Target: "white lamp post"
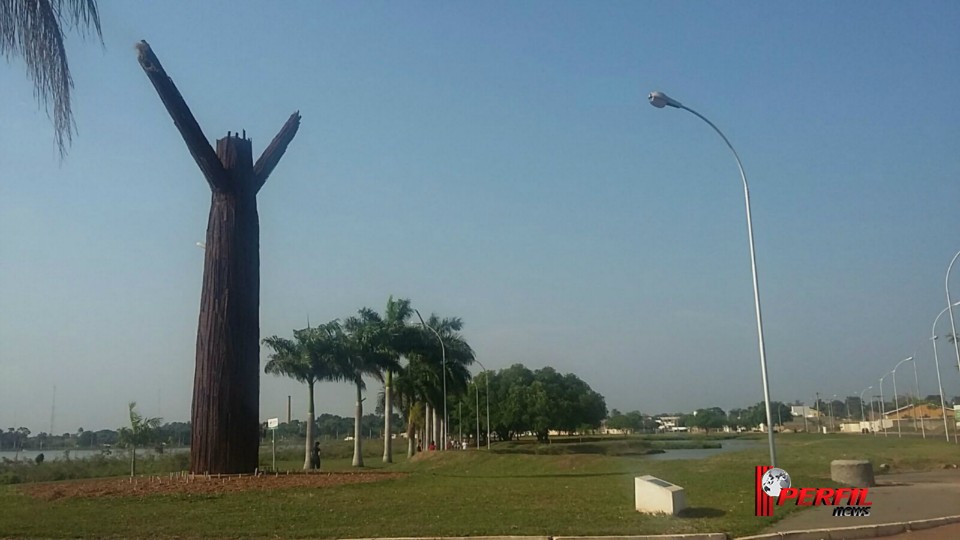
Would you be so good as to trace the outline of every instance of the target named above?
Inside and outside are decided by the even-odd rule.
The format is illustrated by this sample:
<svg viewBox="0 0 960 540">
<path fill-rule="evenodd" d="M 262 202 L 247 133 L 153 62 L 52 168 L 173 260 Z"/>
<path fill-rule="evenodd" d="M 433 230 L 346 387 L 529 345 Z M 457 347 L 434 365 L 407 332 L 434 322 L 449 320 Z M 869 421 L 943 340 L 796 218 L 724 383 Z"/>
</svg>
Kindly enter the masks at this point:
<svg viewBox="0 0 960 540">
<path fill-rule="evenodd" d="M 872 386 L 870 386 L 861 391 L 859 395 L 860 400 L 861 416 L 862 421 L 865 421 L 865 415 L 863 403 L 862 404 L 863 395 L 865 392 L 872 389 Z"/>
<path fill-rule="evenodd" d="M 895 401 L 895 407 L 897 412 L 897 416 L 898 438 L 902 438 L 901 427 L 900 425 L 901 421 L 901 417 L 902 413 L 900 411 L 897 392 L 896 383 L 896 371 L 899 366 L 905 362 L 913 360 L 913 355 L 897 363 L 894 368 L 892 372 L 893 376 L 893 385 Z"/>
<path fill-rule="evenodd" d="M 933 343 L 933 347 L 936 371 L 937 371 L 938 387 L 940 396 L 942 413 L 945 432 L 945 437 L 948 443 L 949 441 L 949 435 L 944 394 L 942 384 L 938 358 L 936 327 L 937 323 L 942 315 L 952 307 L 960 305 L 960 300 L 947 308 L 943 309 L 934 320 L 931 332 L 931 340 Z"/>
<path fill-rule="evenodd" d="M 487 443 L 487 449 L 490 450 L 491 446 L 490 415 L 489 392 L 489 372 L 481 362 L 475 359 L 475 360 L 481 367 L 484 371 L 484 376 L 486 388 L 486 427 L 487 435 L 486 439 Z M 479 435 L 480 431 L 479 424 L 479 387 L 477 387 L 477 448 L 479 449 L 480 445 L 479 440 Z"/>
<path fill-rule="evenodd" d="M 480 447 L 480 421 L 479 398 L 479 385 L 474 381 L 475 392 L 476 396 L 476 405 L 475 409 L 476 417 L 476 448 L 479 449 Z"/>
<path fill-rule="evenodd" d="M 960 370 L 960 336 L 957 335 L 957 330 L 955 324 L 953 310 L 952 308 L 954 304 L 951 303 L 951 298 L 949 288 L 949 278 L 952 267 L 960 255 L 960 251 L 958 251 L 951 261 L 946 272 L 945 282 L 945 286 L 947 302 L 947 306 L 950 316 L 951 327 L 958 368 Z"/>
<path fill-rule="evenodd" d="M 741 161 L 735 149 L 723 133 L 709 120 L 699 113 L 662 93 L 656 91 L 649 94 L 648 98 L 653 107 L 662 108 L 666 106 L 686 110 L 704 121 L 718 133 L 735 157 L 742 180 L 744 193 L 749 246 L 758 334 L 758 340 L 762 382 L 768 428 L 768 441 L 770 460 L 770 465 L 776 468 L 776 456 L 772 424 L 772 415 L 768 381 L 763 329 L 754 244 L 749 189 Z"/>
<path fill-rule="evenodd" d="M 430 329 L 436 336 L 440 342 L 442 355 L 442 368 L 443 390 L 443 423 L 441 433 L 441 449 L 445 451 L 446 449 L 447 432 L 448 428 L 447 401 L 446 376 L 446 371 L 445 346 L 442 338 L 438 331 L 430 325 L 426 324 L 418 310 L 414 310 L 420 320 L 421 324 L 426 328 Z"/>
<path fill-rule="evenodd" d="M 829 405 L 829 412 L 831 421 L 830 426 L 831 430 L 835 429 L 834 424 L 835 424 L 834 411 L 832 406 L 834 401 L 836 401 L 838 396 L 837 394 L 834 394 Z"/>
<path fill-rule="evenodd" d="M 919 404 L 920 398 L 919 400 L 920 393 L 917 370 L 917 363 L 916 358 L 920 350 L 919 346 L 912 357 L 915 379 L 915 388 L 916 396 L 914 400 L 914 404 L 915 408 L 914 413 L 914 426 L 916 432 L 918 414 L 916 409 Z M 923 439 L 925 439 L 925 428 L 922 411 L 920 411 L 919 423 Z"/>
<path fill-rule="evenodd" d="M 886 432 L 884 423 L 885 409 L 883 394 L 883 382 L 884 378 L 893 372 L 889 372 L 880 377 L 879 381 L 880 401 L 880 426 L 883 433 L 886 437 Z"/>
</svg>

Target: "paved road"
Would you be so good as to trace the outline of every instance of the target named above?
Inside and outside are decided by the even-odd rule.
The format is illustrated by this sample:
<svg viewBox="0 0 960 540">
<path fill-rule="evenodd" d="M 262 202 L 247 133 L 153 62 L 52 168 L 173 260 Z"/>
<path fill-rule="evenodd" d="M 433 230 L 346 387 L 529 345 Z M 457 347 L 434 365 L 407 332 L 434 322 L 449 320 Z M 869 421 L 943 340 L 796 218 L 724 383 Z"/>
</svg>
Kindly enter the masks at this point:
<svg viewBox="0 0 960 540">
<path fill-rule="evenodd" d="M 776 532 L 857 526 L 861 525 L 902 522 L 960 515 L 960 470 L 941 470 L 928 472 L 882 475 L 877 477 L 878 486 L 870 489 L 868 499 L 873 503 L 870 517 L 851 517 L 841 518 L 832 516 L 832 507 L 812 507 L 790 515 L 763 532 Z M 935 533 L 930 538 L 960 538 L 960 534 L 951 536 L 947 534 L 951 526 L 925 531 L 912 532 L 902 538 L 928 538 L 919 534 Z"/>
</svg>

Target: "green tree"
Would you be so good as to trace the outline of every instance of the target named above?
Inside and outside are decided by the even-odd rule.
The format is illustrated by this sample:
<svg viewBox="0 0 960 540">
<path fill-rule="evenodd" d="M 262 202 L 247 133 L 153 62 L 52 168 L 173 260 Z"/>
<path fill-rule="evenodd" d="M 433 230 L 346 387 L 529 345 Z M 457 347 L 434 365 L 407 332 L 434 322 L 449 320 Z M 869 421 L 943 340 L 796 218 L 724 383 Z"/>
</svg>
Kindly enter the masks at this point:
<svg viewBox="0 0 960 540">
<path fill-rule="evenodd" d="M 496 403 L 497 407 L 492 413 L 491 423 L 500 440 L 512 440 L 530 428 L 527 412 L 526 390 L 534 381 L 533 373 L 521 364 L 514 364 L 508 368 L 492 373 L 490 377 L 490 383 L 491 401 Z"/>
<path fill-rule="evenodd" d="M 93 31 L 102 44 L 102 38 L 98 8 L 95 0 L 0 0 L 0 54 L 8 58 L 19 57 L 23 59 L 37 99 L 47 110 L 54 124 L 55 138 L 60 155 L 64 156 L 75 131 L 71 102 L 71 93 L 74 86 L 67 59 L 65 44 L 65 30 L 74 30 L 84 38 Z"/>
<path fill-rule="evenodd" d="M 613 408 L 606 423 L 607 428 L 622 430 L 628 433 L 644 430 L 655 429 L 655 422 L 644 417 L 640 412 L 635 410 L 624 414 Z"/>
<path fill-rule="evenodd" d="M 610 412 L 608 417 L 605 422 L 605 425 L 608 429 L 625 430 L 629 429 L 627 417 L 617 409 L 612 409 Z"/>
<path fill-rule="evenodd" d="M 711 429 L 719 429 L 727 424 L 727 415 L 723 410 L 717 407 L 711 407 L 713 408 L 699 409 L 688 419 L 688 426 L 693 427 L 704 429 L 708 434 Z"/>
<path fill-rule="evenodd" d="M 273 350 L 265 367 L 265 373 L 287 376 L 307 385 L 308 389 L 308 418 L 305 424 L 305 453 L 303 469 L 312 469 L 311 454 L 315 439 L 314 429 L 316 425 L 315 412 L 315 384 L 321 381 L 345 381 L 347 377 L 343 370 L 346 353 L 344 334 L 338 321 L 334 320 L 314 328 L 294 330 L 294 340 L 272 336 L 264 339 L 263 343 Z"/>
<path fill-rule="evenodd" d="M 604 397 L 593 390 L 583 381 L 573 374 L 561 374 L 551 367 L 546 367 L 533 372 L 520 364 L 515 365 L 491 375 L 490 382 L 491 401 L 497 404 L 496 411 L 491 414 L 491 424 L 501 440 L 509 440 L 527 431 L 534 431 L 541 442 L 549 442 L 549 431 L 557 431 L 571 433 L 577 430 L 595 428 L 608 416 Z M 637 412 L 637 419 L 642 419 L 642 415 Z"/>
<path fill-rule="evenodd" d="M 767 422 L 764 402 L 760 402 L 749 408 L 744 414 L 743 417 L 749 426 L 756 427 Z M 774 425 L 780 425 L 793 419 L 789 406 L 781 402 L 773 401 L 771 404 L 771 414 Z"/>
<path fill-rule="evenodd" d="M 118 443 L 122 446 L 130 449 L 131 461 L 131 465 L 130 474 L 132 478 L 136 473 L 136 449 L 147 445 L 156 441 L 159 433 L 159 429 L 162 421 L 159 417 L 146 418 L 136 411 L 136 402 L 130 402 L 128 405 L 130 426 L 119 428 L 119 438 Z"/>
</svg>

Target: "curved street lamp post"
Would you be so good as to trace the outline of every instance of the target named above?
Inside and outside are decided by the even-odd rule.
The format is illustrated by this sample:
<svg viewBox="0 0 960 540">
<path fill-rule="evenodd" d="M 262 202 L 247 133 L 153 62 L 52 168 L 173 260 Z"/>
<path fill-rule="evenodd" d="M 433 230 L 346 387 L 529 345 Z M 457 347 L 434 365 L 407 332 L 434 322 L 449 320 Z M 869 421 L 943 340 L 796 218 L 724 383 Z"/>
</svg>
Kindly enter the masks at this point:
<svg viewBox="0 0 960 540">
<path fill-rule="evenodd" d="M 414 310 L 420 320 L 421 324 L 433 332 L 440 342 L 442 355 L 443 402 L 443 423 L 441 433 L 441 450 L 446 450 L 447 442 L 448 419 L 447 410 L 447 399 L 446 376 L 446 367 L 445 346 L 442 338 L 438 331 L 430 325 L 426 324 L 418 310 Z"/>
<path fill-rule="evenodd" d="M 895 406 L 897 417 L 898 438 L 902 438 L 901 428 L 900 423 L 901 425 L 902 412 L 900 411 L 897 392 L 896 383 L 896 371 L 899 366 L 905 362 L 914 360 L 912 356 L 898 362 L 892 372 L 893 376 L 893 385 L 895 402 Z"/>
<path fill-rule="evenodd" d="M 656 91 L 649 94 L 648 99 L 653 107 L 662 108 L 666 106 L 685 110 L 693 114 L 705 122 L 717 132 L 732 152 L 736 160 L 743 184 L 746 212 L 749 246 L 758 334 L 758 341 L 762 382 L 768 431 L 768 440 L 770 463 L 771 467 L 776 467 L 776 456 L 772 424 L 772 414 L 770 401 L 764 340 L 755 254 L 750 202 L 748 185 L 741 161 L 736 151 L 722 131 L 703 115 L 660 92 Z"/>
<path fill-rule="evenodd" d="M 885 437 L 887 434 L 885 428 L 884 420 L 885 414 L 885 408 L 883 394 L 883 382 L 884 378 L 893 372 L 889 372 L 880 377 L 879 381 L 880 401 L 880 427 Z"/>
<path fill-rule="evenodd" d="M 484 376 L 486 387 L 486 427 L 487 435 L 486 439 L 487 443 L 486 446 L 489 451 L 491 445 L 490 438 L 490 416 L 489 393 L 489 372 L 481 362 L 475 359 L 484 371 Z M 477 448 L 480 449 L 480 440 L 479 403 L 479 387 L 477 384 L 477 410 Z"/>
<path fill-rule="evenodd" d="M 833 402 L 837 400 L 838 395 L 834 394 L 829 404 L 830 424 L 830 428 L 832 432 L 835 428 L 835 422 L 834 417 Z"/>
<path fill-rule="evenodd" d="M 960 300 L 947 308 L 943 309 L 934 320 L 931 332 L 931 339 L 933 346 L 935 365 L 937 373 L 938 387 L 941 403 L 941 408 L 945 432 L 946 441 L 949 442 L 949 433 L 946 412 L 946 408 L 944 395 L 941 378 L 938 356 L 937 343 L 936 326 L 941 316 L 945 313 L 952 307 L 960 305 Z"/>
<path fill-rule="evenodd" d="M 947 302 L 947 309 L 950 315 L 951 328 L 956 356 L 958 369 L 960 369 L 960 339 L 958 339 L 954 318 L 953 309 L 954 304 L 951 303 L 951 298 L 949 288 L 949 278 L 952 267 L 960 255 L 960 251 L 958 251 L 951 261 L 947 269 L 945 280 L 945 286 Z"/>
<path fill-rule="evenodd" d="M 859 396 L 860 400 L 861 416 L 862 421 L 865 421 L 865 416 L 864 407 L 862 402 L 863 398 L 863 394 L 867 391 L 872 389 L 872 386 L 869 386 L 860 392 Z"/>
<path fill-rule="evenodd" d="M 919 345 L 911 357 L 912 358 L 915 381 L 915 397 L 913 401 L 914 405 L 914 424 L 915 432 L 917 429 L 917 418 L 919 413 L 919 417 L 920 431 L 921 429 L 923 439 L 925 439 L 925 428 L 923 412 L 921 410 L 918 414 L 917 407 L 919 406 L 920 398 L 920 393 L 917 370 L 917 363 L 916 359 L 920 350 Z"/>
</svg>

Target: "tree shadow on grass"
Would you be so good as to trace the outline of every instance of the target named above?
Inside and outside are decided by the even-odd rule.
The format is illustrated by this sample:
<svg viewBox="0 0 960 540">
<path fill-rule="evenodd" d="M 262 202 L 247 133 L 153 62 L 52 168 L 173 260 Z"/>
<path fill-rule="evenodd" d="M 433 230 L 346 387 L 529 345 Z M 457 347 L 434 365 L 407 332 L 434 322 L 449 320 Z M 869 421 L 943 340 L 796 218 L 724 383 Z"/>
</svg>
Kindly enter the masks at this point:
<svg viewBox="0 0 960 540">
<path fill-rule="evenodd" d="M 706 507 L 690 507 L 681 511 L 677 516 L 681 518 L 715 518 L 724 516 L 727 512 L 719 509 Z"/>
</svg>

